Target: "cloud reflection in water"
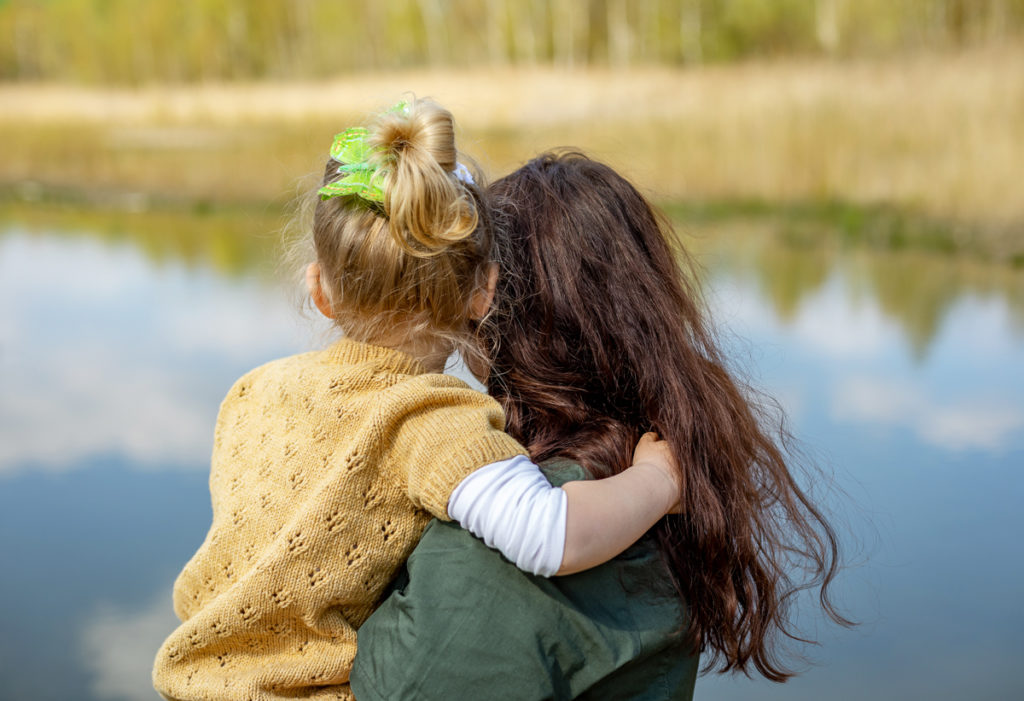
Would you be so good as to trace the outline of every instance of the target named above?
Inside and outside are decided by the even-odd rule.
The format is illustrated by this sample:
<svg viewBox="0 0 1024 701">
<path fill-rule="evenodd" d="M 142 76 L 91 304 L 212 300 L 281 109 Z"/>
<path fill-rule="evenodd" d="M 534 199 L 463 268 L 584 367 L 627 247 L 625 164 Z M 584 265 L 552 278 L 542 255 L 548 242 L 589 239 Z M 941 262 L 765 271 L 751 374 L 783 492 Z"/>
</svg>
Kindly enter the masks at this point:
<svg viewBox="0 0 1024 701">
<path fill-rule="evenodd" d="M 925 390 L 910 383 L 878 377 L 851 377 L 841 381 L 834 392 L 831 410 L 835 420 L 887 425 L 891 428 L 903 428 L 911 430 L 923 443 L 953 451 L 972 449 L 998 451 L 1006 447 L 1010 441 L 1024 426 L 1024 410 L 1005 399 L 989 399 L 967 395 L 957 398 L 955 404 L 949 405 L 928 396 Z"/>
<path fill-rule="evenodd" d="M 1024 426 L 1024 374 L 1006 374 L 1004 369 L 1024 361 L 1006 301 L 995 295 L 988 297 L 967 295 L 949 311 L 924 360 L 914 357 L 910 340 L 895 321 L 887 316 L 875 298 L 852 293 L 864 286 L 839 264 L 818 291 L 804 298 L 788 319 L 783 319 L 749 281 L 721 274 L 715 283 L 714 312 L 754 355 L 754 365 L 777 375 L 765 379 L 770 392 L 779 398 L 796 421 L 807 408 L 825 403 L 833 420 L 840 424 L 858 424 L 910 431 L 922 444 L 950 451 L 977 450 L 1000 451 L 1021 443 Z M 808 397 L 808 393 L 825 395 L 819 400 Z"/>
<path fill-rule="evenodd" d="M 86 463 L 90 456 L 117 456 L 139 469 L 185 466 L 206 470 L 217 406 L 233 380 L 252 367 L 273 358 L 309 348 L 314 326 L 300 318 L 284 289 L 254 280 L 224 281 L 211 272 L 186 270 L 174 264 L 155 270 L 137 251 L 126 247 L 110 249 L 90 240 L 59 240 L 7 234 L 0 242 L 0 367 L 4 389 L 0 399 L 0 474 L 26 469 L 71 470 Z"/>
<path fill-rule="evenodd" d="M 151 669 L 156 650 L 178 622 L 169 605 L 169 597 L 162 591 L 151 604 L 139 610 L 108 604 L 99 607 L 84 623 L 79 633 L 79 645 L 82 664 L 89 672 L 92 680 L 91 689 L 94 698 L 124 701 L 151 701 L 156 697 L 151 687 Z"/>
</svg>

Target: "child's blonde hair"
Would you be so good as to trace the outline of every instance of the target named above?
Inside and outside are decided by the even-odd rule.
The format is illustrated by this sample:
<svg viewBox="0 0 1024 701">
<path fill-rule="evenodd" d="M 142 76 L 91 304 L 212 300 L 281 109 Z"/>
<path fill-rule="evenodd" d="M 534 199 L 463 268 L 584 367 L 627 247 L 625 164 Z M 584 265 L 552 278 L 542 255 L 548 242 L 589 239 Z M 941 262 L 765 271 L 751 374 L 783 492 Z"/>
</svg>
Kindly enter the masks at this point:
<svg viewBox="0 0 1024 701">
<path fill-rule="evenodd" d="M 321 273 L 321 285 L 330 303 L 335 322 L 349 338 L 367 342 L 399 342 L 426 334 L 447 342 L 451 348 L 468 345 L 473 292 L 485 286 L 492 239 L 480 187 L 454 174 L 459 161 L 454 139 L 454 122 L 450 112 L 429 99 L 415 99 L 404 108 L 381 113 L 368 127 L 368 143 L 375 149 L 370 158 L 380 175 L 384 194 L 382 206 L 354 195 L 332 197 L 316 203 L 313 220 L 313 242 Z M 332 159 L 327 164 L 323 185 L 339 180 L 338 162 Z"/>
</svg>

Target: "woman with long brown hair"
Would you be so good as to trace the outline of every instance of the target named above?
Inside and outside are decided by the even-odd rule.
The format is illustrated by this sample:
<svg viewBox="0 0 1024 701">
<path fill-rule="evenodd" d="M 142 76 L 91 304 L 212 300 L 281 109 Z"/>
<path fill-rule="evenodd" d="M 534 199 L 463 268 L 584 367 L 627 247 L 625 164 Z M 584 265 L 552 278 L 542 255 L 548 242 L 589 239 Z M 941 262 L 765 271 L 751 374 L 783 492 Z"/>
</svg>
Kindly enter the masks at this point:
<svg viewBox="0 0 1024 701">
<path fill-rule="evenodd" d="M 490 187 L 500 253 L 494 307 L 479 327 L 480 343 L 490 363 L 485 384 L 507 413 L 507 431 L 524 444 L 535 461 L 579 466 L 592 478 L 625 470 L 639 435 L 652 429 L 667 441 L 682 472 L 681 514 L 666 516 L 636 548 L 588 575 L 541 580 L 473 576 L 501 557 L 468 543 L 472 536 L 439 528 L 429 529 L 408 564 L 409 576 L 361 631 L 353 687 L 359 698 L 432 698 L 470 697 L 469 678 L 498 686 L 500 698 L 684 698 L 691 693 L 698 656 L 703 655 L 705 669 L 756 673 L 777 682 L 793 675 L 783 653 L 786 640 L 802 641 L 789 612 L 796 593 L 813 588 L 826 615 L 840 624 L 849 623 L 835 610 L 829 592 L 839 564 L 836 532 L 795 479 L 789 438 L 778 416 L 730 371 L 696 287 L 693 264 L 668 223 L 631 184 L 607 166 L 572 152 L 543 154 Z M 483 581 L 491 581 L 492 593 L 480 593 Z M 528 669 L 534 681 L 516 683 Z"/>
</svg>

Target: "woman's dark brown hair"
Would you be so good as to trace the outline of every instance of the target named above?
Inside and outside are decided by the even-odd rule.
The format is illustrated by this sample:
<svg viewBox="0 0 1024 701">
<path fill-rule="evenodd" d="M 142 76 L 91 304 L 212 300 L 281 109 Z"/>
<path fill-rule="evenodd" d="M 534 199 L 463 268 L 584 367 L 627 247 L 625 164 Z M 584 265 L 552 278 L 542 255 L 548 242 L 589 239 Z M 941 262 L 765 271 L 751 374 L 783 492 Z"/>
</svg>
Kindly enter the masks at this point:
<svg viewBox="0 0 1024 701">
<path fill-rule="evenodd" d="M 790 605 L 796 592 L 817 587 L 822 608 L 833 620 L 846 625 L 829 598 L 829 586 L 837 572 L 837 539 L 833 529 L 790 474 L 787 434 L 780 423 L 728 369 L 695 286 L 693 264 L 665 218 L 654 211 L 642 195 L 615 171 L 576 152 L 543 154 L 491 186 L 500 269 L 494 311 L 478 329 L 490 360 L 489 391 L 505 406 L 508 432 L 523 443 L 537 462 L 559 456 L 574 459 L 598 477 L 626 469 L 640 434 L 651 429 L 668 441 L 683 474 L 683 515 L 665 517 L 654 529 L 675 590 L 687 606 L 690 618 L 686 632 L 695 649 L 708 654 L 706 669 L 750 671 L 751 666 L 768 679 L 781 682 L 792 675 L 778 648 L 784 638 L 802 640 L 790 622 Z"/>
</svg>

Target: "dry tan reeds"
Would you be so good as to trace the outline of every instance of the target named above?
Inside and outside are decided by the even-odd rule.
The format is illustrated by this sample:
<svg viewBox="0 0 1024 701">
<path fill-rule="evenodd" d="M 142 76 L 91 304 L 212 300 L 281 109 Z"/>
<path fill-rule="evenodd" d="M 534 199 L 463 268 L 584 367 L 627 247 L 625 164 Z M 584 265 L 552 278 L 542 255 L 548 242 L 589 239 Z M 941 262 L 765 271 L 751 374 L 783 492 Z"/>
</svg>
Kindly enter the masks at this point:
<svg viewBox="0 0 1024 701">
<path fill-rule="evenodd" d="M 55 86 L 0 86 L 0 127 L 8 137 L 0 167 L 0 185 L 10 187 L 28 181 L 80 189 L 126 190 L 208 200 L 281 199 L 290 195 L 292 181 L 317 166 L 333 132 L 409 91 L 434 97 L 452 109 L 464 129 L 463 143 L 496 174 L 548 147 L 570 145 L 585 149 L 623 169 L 659 199 L 761 199 L 769 201 L 836 200 L 863 203 L 888 202 L 936 217 L 1018 228 L 1024 217 L 1024 46 L 957 54 L 923 55 L 886 61 L 755 63 L 690 70 L 650 69 L 565 71 L 551 69 L 418 72 L 360 77 L 325 84 L 229 85 L 132 90 L 70 88 Z"/>
</svg>

